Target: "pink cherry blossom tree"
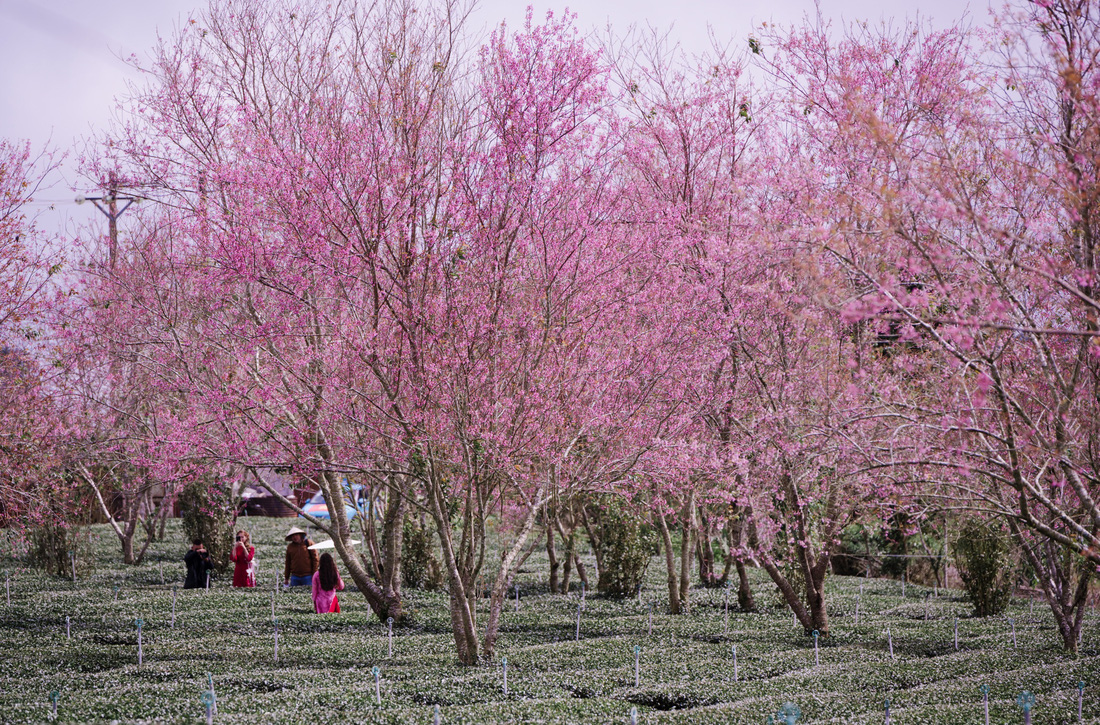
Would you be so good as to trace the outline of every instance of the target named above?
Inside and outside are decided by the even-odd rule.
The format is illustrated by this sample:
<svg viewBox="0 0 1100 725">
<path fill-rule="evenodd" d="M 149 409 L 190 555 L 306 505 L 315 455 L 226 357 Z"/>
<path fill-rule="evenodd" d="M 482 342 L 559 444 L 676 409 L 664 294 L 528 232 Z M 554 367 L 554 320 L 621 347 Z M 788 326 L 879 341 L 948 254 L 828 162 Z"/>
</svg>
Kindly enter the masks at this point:
<svg viewBox="0 0 1100 725">
<path fill-rule="evenodd" d="M 613 128 L 605 95 L 606 71 L 566 17 L 535 25 L 531 16 L 519 33 L 496 32 L 482 53 L 479 116 L 466 166 L 458 177 L 458 228 L 453 238 L 442 238 L 430 260 L 438 288 L 423 313 L 418 345 L 425 353 L 414 372 L 420 401 L 424 482 L 439 535 L 451 596 L 451 615 L 460 661 L 471 665 L 493 656 L 502 605 L 538 517 L 551 498 L 623 478 L 647 444 L 645 433 L 659 432 L 668 418 L 652 400 L 653 383 L 668 372 L 664 354 L 676 340 L 651 315 L 662 261 L 660 247 L 615 221 L 624 201 L 617 183 Z M 487 564 L 485 526 L 492 512 L 511 508 L 516 525 L 502 542 L 499 563 Z M 484 564 L 494 576 L 484 633 L 478 641 L 476 579 Z"/>
<path fill-rule="evenodd" d="M 451 125 L 461 125 L 462 110 L 453 97 L 460 10 L 455 6 L 427 9 L 399 3 L 368 8 L 351 3 L 329 8 L 222 3 L 192 21 L 174 43 L 163 45 L 148 72 L 149 84 L 134 91 L 129 125 L 118 128 L 98 164 L 120 166 L 119 177 L 154 197 L 177 236 L 167 258 L 179 306 L 189 312 L 181 321 L 163 315 L 151 325 L 149 365 L 162 386 L 185 397 L 192 409 L 173 429 L 174 444 L 204 457 L 243 468 L 265 487 L 264 471 L 281 466 L 325 493 L 332 522 L 310 521 L 334 538 L 339 556 L 379 617 L 401 620 L 400 559 L 402 525 L 410 490 L 405 451 L 408 431 L 399 363 L 406 352 L 400 326 L 419 295 L 416 260 L 425 234 L 446 226 L 440 201 L 442 164 L 450 152 Z M 343 482 L 346 473 L 368 478 L 373 504 L 384 501 L 383 534 L 367 536 L 367 557 L 352 549 Z M 373 535 L 374 516 L 360 518 Z"/>
<path fill-rule="evenodd" d="M 211 463 L 195 451 L 182 451 L 172 433 L 194 412 L 186 395 L 163 381 L 156 335 L 167 328 L 179 330 L 192 312 L 183 307 L 179 279 L 172 268 L 171 241 L 177 230 L 153 209 L 130 212 L 117 244 L 103 245 L 101 236 L 91 233 L 82 264 L 68 276 L 69 292 L 53 311 L 53 343 L 64 364 L 64 395 L 74 420 L 70 444 L 68 471 L 89 489 L 92 506 L 99 510 L 118 538 L 125 565 L 140 564 L 150 544 L 160 536 L 182 486 Z"/>
<path fill-rule="evenodd" d="M 879 453 L 881 465 L 921 464 L 945 499 L 1005 518 L 1037 573 L 1067 648 L 1075 651 L 1088 581 L 1098 562 L 1097 468 L 1093 449 L 1096 415 L 1096 340 L 1095 253 L 1091 245 L 1097 119 L 1092 79 L 1099 39 L 1092 10 L 1070 3 L 1037 4 L 1001 20 L 1003 62 L 985 68 L 973 62 L 974 47 L 956 34 L 914 36 L 927 51 L 906 56 L 872 43 L 845 64 L 824 56 L 824 40 L 807 39 L 797 54 L 802 81 L 791 84 L 810 118 L 805 124 L 821 142 L 811 147 L 817 163 L 835 157 L 828 204 L 846 214 L 823 225 L 816 242 L 849 278 L 834 296 L 851 321 L 877 331 L 880 342 L 894 350 L 908 349 L 898 365 L 915 379 L 893 401 L 909 444 Z"/>
<path fill-rule="evenodd" d="M 43 349 L 44 317 L 50 297 L 50 279 L 62 266 L 48 259 L 49 244 L 37 231 L 30 205 L 55 161 L 49 154 L 33 155 L 30 144 L 0 139 L 0 410 L 4 410 L 0 434 L 0 526 L 20 527 L 55 521 L 64 512 L 54 505 L 71 500 L 71 485 L 59 474 L 60 446 L 66 427 L 56 396 L 55 373 Z"/>
</svg>

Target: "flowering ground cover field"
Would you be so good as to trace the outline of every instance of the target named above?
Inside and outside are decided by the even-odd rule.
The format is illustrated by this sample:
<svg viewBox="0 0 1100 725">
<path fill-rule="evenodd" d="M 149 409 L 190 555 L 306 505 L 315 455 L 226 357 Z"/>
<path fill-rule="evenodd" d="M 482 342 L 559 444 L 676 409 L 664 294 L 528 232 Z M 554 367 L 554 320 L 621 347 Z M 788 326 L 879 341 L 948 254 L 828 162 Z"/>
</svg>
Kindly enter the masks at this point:
<svg viewBox="0 0 1100 725">
<path fill-rule="evenodd" d="M 831 635 L 818 646 L 795 627 L 760 571 L 753 571 L 760 613 L 725 612 L 725 591 L 693 589 L 691 613 L 674 617 L 664 613 L 663 571 L 654 559 L 641 600 L 616 601 L 586 597 L 576 640 L 579 593 L 567 596 L 547 594 L 544 560 L 532 555 L 520 577 L 520 611 L 509 601 L 498 652 L 507 660 L 507 694 L 500 660 L 493 667 L 467 668 L 456 664 L 444 592 L 406 591 L 413 625 L 393 631 L 391 657 L 387 633 L 355 591 L 341 594 L 343 615 L 314 615 L 307 591 L 277 592 L 278 660 L 272 618 L 272 583 L 281 566 L 283 520 L 258 520 L 250 528 L 259 547 L 261 588 L 232 591 L 223 578 L 209 591 L 178 591 L 172 626 L 173 583 L 182 583 L 183 534 L 173 525 L 142 566 L 122 568 L 109 531 L 98 532 L 96 574 L 75 583 L 29 570 L 20 559 L 0 559 L 10 583 L 10 603 L 0 602 L 0 722 L 44 722 L 51 717 L 51 692 L 57 691 L 57 720 L 63 722 L 200 722 L 206 717 L 201 697 L 212 679 L 217 701 L 216 723 L 432 723 L 437 708 L 442 723 L 627 723 L 635 707 L 639 723 L 763 723 L 787 701 L 799 705 L 803 722 L 882 723 L 889 698 L 891 723 L 983 723 L 982 685 L 988 686 L 990 723 L 1023 722 L 1016 698 L 1025 689 L 1035 694 L 1034 723 L 1077 723 L 1078 683 L 1084 681 L 1083 721 L 1100 723 L 1100 615 L 1089 611 L 1079 658 L 1063 654 L 1048 610 L 1017 598 L 1005 617 L 976 620 L 958 591 L 934 591 L 894 581 L 834 577 L 829 580 Z M 142 619 L 142 660 L 139 665 L 137 618 Z M 958 617 L 958 650 L 954 641 L 954 618 Z M 377 694 L 372 667 L 380 668 Z M 732 648 L 737 645 L 736 680 Z"/>
</svg>

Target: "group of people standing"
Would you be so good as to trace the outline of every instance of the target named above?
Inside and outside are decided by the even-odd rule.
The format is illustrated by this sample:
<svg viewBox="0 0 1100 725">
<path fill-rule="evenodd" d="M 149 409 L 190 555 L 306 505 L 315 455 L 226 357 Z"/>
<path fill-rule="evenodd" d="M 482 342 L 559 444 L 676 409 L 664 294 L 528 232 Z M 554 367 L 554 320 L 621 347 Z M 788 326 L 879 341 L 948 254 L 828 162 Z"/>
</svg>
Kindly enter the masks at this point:
<svg viewBox="0 0 1100 725">
<path fill-rule="evenodd" d="M 286 551 L 284 571 L 284 586 L 311 586 L 312 598 L 316 613 L 340 613 L 340 608 L 337 593 L 345 588 L 332 555 L 327 552 L 319 556 L 314 544 L 307 536 L 305 531 L 297 527 L 292 527 L 285 538 L 288 543 Z M 236 533 L 236 541 L 229 558 L 234 564 L 233 587 L 254 587 L 256 583 L 255 549 L 247 531 L 241 530 Z M 201 539 L 194 539 L 190 550 L 184 556 L 187 573 L 184 588 L 208 588 L 210 572 L 213 568 L 213 563 Z"/>
<path fill-rule="evenodd" d="M 336 593 L 345 589 L 332 555 L 327 552 L 319 556 L 312 541 L 307 538 L 305 530 L 293 526 L 285 537 L 288 542 L 284 567 L 284 585 L 289 586 L 299 586 L 310 585 L 314 605 L 316 613 L 337 613 L 341 611 Z"/>
</svg>

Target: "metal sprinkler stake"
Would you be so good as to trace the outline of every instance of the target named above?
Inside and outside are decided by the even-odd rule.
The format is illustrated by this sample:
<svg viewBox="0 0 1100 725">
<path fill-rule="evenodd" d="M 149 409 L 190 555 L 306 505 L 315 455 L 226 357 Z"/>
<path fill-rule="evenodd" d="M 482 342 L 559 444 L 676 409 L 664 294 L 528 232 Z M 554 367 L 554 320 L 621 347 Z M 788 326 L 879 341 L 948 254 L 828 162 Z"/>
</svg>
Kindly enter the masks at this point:
<svg viewBox="0 0 1100 725">
<path fill-rule="evenodd" d="M 213 694 L 208 691 L 204 691 L 201 697 L 201 701 L 205 708 L 206 720 L 207 725 L 212 725 L 213 721 L 213 711 L 212 707 L 213 703 Z"/>
<path fill-rule="evenodd" d="M 786 725 L 795 725 L 802 714 L 800 709 L 796 704 L 788 702 L 784 704 L 776 714 L 776 719 Z"/>
<path fill-rule="evenodd" d="M 1031 692 L 1025 691 L 1018 696 L 1016 701 L 1018 706 L 1023 710 L 1024 716 L 1024 725 L 1031 725 L 1031 711 L 1035 700 L 1034 696 Z"/>
</svg>

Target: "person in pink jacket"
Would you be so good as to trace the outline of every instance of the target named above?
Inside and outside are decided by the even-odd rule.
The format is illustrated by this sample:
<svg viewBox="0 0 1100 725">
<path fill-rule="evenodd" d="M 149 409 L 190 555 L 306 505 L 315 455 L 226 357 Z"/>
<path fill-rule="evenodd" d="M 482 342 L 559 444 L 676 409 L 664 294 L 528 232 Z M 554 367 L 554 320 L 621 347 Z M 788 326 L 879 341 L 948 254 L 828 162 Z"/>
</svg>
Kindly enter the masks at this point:
<svg viewBox="0 0 1100 725">
<path fill-rule="evenodd" d="M 316 613 L 340 613 L 340 608 L 336 592 L 344 590 L 344 585 L 336 567 L 333 557 L 328 553 L 321 555 L 318 570 L 313 574 L 312 583 L 312 596 Z"/>
</svg>

